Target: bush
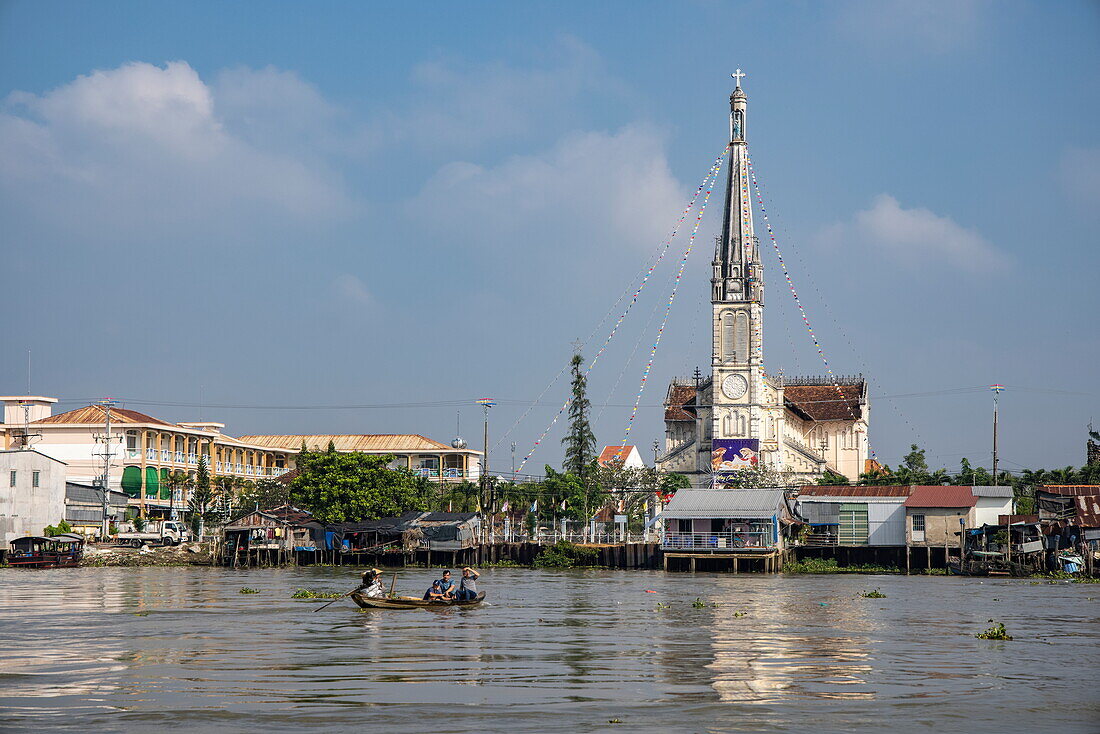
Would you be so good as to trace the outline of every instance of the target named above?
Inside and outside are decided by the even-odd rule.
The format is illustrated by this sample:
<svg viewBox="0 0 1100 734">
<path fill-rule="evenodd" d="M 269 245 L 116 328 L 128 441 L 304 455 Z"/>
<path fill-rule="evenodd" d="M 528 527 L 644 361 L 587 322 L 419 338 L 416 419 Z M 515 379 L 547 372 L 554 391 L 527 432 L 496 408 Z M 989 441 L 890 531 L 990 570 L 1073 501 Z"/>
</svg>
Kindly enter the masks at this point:
<svg viewBox="0 0 1100 734">
<path fill-rule="evenodd" d="M 827 574 L 850 573 L 882 574 L 889 573 L 900 573 L 900 568 L 889 566 L 882 566 L 871 564 L 839 566 L 835 559 L 826 559 L 809 558 L 785 564 L 782 572 L 794 574 Z"/>
<path fill-rule="evenodd" d="M 534 568 L 566 568 L 590 566 L 597 560 L 598 554 L 597 549 L 580 546 L 564 541 L 559 541 L 553 545 L 543 550 L 532 562 Z"/>
<path fill-rule="evenodd" d="M 51 525 L 44 528 L 43 534 L 47 537 L 53 537 L 62 534 L 72 532 L 72 526 L 64 520 L 62 520 L 55 526 Z"/>
</svg>

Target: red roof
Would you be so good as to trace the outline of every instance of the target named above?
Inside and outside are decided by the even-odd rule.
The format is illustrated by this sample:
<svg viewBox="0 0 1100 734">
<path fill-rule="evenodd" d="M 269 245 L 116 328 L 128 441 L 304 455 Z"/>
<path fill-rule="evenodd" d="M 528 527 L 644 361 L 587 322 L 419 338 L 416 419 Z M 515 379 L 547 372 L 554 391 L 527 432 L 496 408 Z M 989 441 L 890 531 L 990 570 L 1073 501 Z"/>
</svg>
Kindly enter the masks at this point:
<svg viewBox="0 0 1100 734">
<path fill-rule="evenodd" d="M 911 487 L 898 485 L 892 486 L 840 486 L 818 485 L 809 485 L 801 487 L 800 496 L 861 497 L 909 497 Z"/>
<path fill-rule="evenodd" d="M 1100 485 L 1047 485 L 1037 488 L 1048 493 L 1073 497 L 1076 521 L 1077 525 L 1084 527 L 1100 527 Z"/>
<path fill-rule="evenodd" d="M 905 503 L 906 508 L 950 508 L 973 507 L 977 502 L 970 486 L 934 486 L 913 486 L 911 494 Z"/>
<path fill-rule="evenodd" d="M 617 461 L 621 462 L 625 462 L 631 453 L 636 447 L 633 445 L 618 445 L 614 446 L 605 446 L 597 462 L 601 465 L 605 465 L 609 462 L 616 460 L 616 455 L 618 455 Z"/>
<path fill-rule="evenodd" d="M 1038 489 L 1054 494 L 1065 496 L 1087 496 L 1100 495 L 1100 485 L 1042 485 Z"/>
<path fill-rule="evenodd" d="M 786 405 L 804 418 L 815 421 L 840 420 L 854 420 L 862 417 L 860 402 L 865 390 L 865 383 L 860 380 L 859 384 L 846 384 L 836 385 L 828 384 L 800 385 L 790 382 L 784 384 L 784 401 Z"/>
<path fill-rule="evenodd" d="M 695 386 L 674 384 L 670 386 L 666 406 L 665 421 L 694 421 L 696 416 L 682 409 L 684 405 L 694 403 L 696 392 Z"/>
</svg>

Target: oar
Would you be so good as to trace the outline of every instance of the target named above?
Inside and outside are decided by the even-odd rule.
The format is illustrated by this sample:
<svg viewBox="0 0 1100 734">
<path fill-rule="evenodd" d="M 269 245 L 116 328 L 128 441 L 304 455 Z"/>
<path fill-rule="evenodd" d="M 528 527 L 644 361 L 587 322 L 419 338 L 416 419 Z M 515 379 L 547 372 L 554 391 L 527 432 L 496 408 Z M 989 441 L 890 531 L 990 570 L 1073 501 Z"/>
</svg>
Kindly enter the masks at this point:
<svg viewBox="0 0 1100 734">
<path fill-rule="evenodd" d="M 346 593 L 339 597 L 330 601 L 325 604 L 318 607 L 313 610 L 315 612 L 325 608 L 330 605 L 364 588 L 361 584 L 360 586 Z"/>
<path fill-rule="evenodd" d="M 392 598 L 394 594 L 394 589 L 396 581 L 397 575 L 398 574 L 394 573 L 393 578 L 391 582 L 391 587 L 388 595 Z"/>
</svg>

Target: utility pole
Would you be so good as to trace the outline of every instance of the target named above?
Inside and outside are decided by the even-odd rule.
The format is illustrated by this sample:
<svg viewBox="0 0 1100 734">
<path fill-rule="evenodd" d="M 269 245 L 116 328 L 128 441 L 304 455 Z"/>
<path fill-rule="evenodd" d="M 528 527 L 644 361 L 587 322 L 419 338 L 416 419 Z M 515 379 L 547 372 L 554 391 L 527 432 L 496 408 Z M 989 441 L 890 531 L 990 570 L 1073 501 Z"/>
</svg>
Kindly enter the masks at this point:
<svg viewBox="0 0 1100 734">
<path fill-rule="evenodd" d="M 517 445 L 514 440 L 511 444 L 511 451 L 512 473 L 512 480 L 513 486 L 516 482 L 515 454 Z"/>
<path fill-rule="evenodd" d="M 998 419 L 999 395 L 1004 389 L 1003 385 L 996 384 L 989 386 L 993 394 L 993 433 L 992 462 L 993 483 L 995 486 L 999 484 L 998 473 Z"/>
<path fill-rule="evenodd" d="M 483 429 L 483 458 L 481 464 L 480 499 L 481 508 L 484 513 L 484 502 L 486 495 L 488 479 L 489 459 L 488 426 L 488 419 L 489 409 L 496 405 L 495 401 L 490 398 L 482 398 L 477 400 L 477 403 L 483 407 L 484 418 Z M 490 531 L 491 533 L 492 516 L 490 511 Z"/>
<path fill-rule="evenodd" d="M 109 513 L 109 484 L 113 453 L 112 448 L 113 438 L 111 434 L 111 424 L 112 420 L 111 409 L 117 403 L 109 398 L 98 402 L 105 412 L 105 433 L 95 437 L 97 441 L 103 444 L 103 450 L 100 455 L 103 460 L 103 470 L 100 481 L 100 487 L 102 495 L 102 518 L 101 537 L 105 540 L 109 535 L 110 526 Z"/>
</svg>

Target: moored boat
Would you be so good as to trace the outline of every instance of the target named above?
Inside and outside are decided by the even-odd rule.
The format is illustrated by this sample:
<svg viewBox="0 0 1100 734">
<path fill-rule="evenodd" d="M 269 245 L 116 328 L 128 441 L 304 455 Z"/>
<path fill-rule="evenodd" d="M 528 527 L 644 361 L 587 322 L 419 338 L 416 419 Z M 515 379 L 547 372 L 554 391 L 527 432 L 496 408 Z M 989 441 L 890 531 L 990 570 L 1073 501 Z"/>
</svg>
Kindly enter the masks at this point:
<svg viewBox="0 0 1100 734">
<path fill-rule="evenodd" d="M 69 567 L 78 565 L 83 556 L 84 540 L 82 536 L 69 533 L 50 537 L 42 536 L 29 536 L 16 539 L 10 543 L 11 549 L 7 556 L 7 563 L 12 566 L 32 568 L 46 568 Z"/>
<path fill-rule="evenodd" d="M 474 599 L 466 600 L 425 600 L 420 598 L 404 596 L 400 597 L 376 598 L 366 596 L 356 591 L 350 597 L 362 608 L 399 609 L 442 608 L 458 606 L 471 606 L 481 603 L 485 597 L 485 593 L 481 592 Z"/>
</svg>

